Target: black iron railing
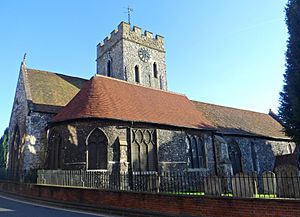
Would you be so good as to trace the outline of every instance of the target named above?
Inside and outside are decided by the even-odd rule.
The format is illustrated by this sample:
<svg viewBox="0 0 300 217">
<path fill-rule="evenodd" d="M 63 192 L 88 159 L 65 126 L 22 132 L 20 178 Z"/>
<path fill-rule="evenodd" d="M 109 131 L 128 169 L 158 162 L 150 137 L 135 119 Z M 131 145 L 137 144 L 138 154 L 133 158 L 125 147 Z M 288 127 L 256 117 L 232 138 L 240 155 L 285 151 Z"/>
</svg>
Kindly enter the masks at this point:
<svg viewBox="0 0 300 217">
<path fill-rule="evenodd" d="M 26 183 L 37 183 L 37 173 L 38 169 L 24 170 L 13 171 L 7 170 L 4 168 L 0 168 L 0 180 L 5 181 L 19 182 Z"/>
<path fill-rule="evenodd" d="M 278 198 L 300 198 L 300 177 L 294 173 L 284 173 L 276 174 L 272 172 L 268 172 L 258 175 L 254 173 L 246 174 L 238 174 L 234 176 L 214 176 L 199 171 L 187 172 L 161 172 L 163 173 L 154 172 L 113 173 L 105 171 L 55 170 L 39 170 L 37 173 L 37 184 L 48 185 L 69 186 L 76 187 L 100 189 L 106 190 L 163 193 L 178 195 L 209 195 L 235 197 Z"/>
</svg>

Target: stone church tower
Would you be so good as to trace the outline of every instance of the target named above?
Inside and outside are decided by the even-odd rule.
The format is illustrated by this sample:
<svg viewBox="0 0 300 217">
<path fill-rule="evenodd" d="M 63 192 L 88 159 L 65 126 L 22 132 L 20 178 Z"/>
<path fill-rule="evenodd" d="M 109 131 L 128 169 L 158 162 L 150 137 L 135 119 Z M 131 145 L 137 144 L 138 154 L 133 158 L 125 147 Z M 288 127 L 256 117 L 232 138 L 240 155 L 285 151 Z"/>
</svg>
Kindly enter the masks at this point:
<svg viewBox="0 0 300 217">
<path fill-rule="evenodd" d="M 125 22 L 121 22 L 115 30 L 102 42 L 97 45 L 97 74 L 99 74 L 127 81 L 136 84 L 140 84 L 144 86 L 167 90 L 166 65 L 165 60 L 164 37 L 157 35 L 154 38 L 152 33 L 148 31 L 142 33 L 142 29 L 135 26 L 131 29 L 129 24 Z"/>
</svg>

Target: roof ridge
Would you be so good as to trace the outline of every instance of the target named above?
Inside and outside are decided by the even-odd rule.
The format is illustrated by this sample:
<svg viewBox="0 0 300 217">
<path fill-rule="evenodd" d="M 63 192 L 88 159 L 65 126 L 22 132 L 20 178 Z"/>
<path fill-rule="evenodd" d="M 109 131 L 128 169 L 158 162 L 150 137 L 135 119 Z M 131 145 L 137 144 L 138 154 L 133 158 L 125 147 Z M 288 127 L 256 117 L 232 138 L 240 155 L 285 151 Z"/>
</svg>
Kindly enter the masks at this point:
<svg viewBox="0 0 300 217">
<path fill-rule="evenodd" d="M 194 100 L 190 100 L 193 102 L 205 104 L 215 106 L 226 108 L 231 109 L 242 111 L 248 112 L 261 114 L 269 116 L 271 116 L 267 113 L 260 112 L 256 111 L 250 110 L 239 108 L 228 106 L 221 105 L 217 104 L 204 102 Z"/>
<path fill-rule="evenodd" d="M 129 85 L 132 85 L 144 88 L 153 90 L 158 91 L 159 91 L 171 94 L 184 96 L 188 98 L 187 95 L 180 93 L 175 92 L 173 91 L 158 89 L 154 87 L 147 87 L 140 84 L 137 84 L 131 83 L 127 81 L 111 77 L 110 77 L 103 75 L 99 74 L 95 74 L 91 79 L 95 77 L 100 77 L 113 80 L 120 82 L 122 82 Z"/>
<path fill-rule="evenodd" d="M 27 100 L 32 100 L 31 87 L 30 89 L 28 74 L 27 68 L 23 61 L 22 61 L 21 65 L 21 69 L 20 69 L 23 76 L 24 88 L 25 92 L 25 96 Z"/>
<path fill-rule="evenodd" d="M 37 69 L 31 68 L 26 67 L 27 71 L 30 70 L 32 70 L 42 72 L 53 74 L 65 76 L 72 78 L 75 78 L 84 80 L 88 81 L 88 79 L 80 77 L 68 75 L 64 74 L 51 71 Z"/>
</svg>

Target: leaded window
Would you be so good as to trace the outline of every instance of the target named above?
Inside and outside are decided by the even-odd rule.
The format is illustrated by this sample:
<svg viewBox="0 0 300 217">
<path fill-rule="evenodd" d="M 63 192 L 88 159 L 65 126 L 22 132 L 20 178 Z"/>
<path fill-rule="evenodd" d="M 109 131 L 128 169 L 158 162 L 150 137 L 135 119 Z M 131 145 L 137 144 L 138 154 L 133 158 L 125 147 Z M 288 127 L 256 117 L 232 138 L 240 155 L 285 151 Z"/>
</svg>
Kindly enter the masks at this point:
<svg viewBox="0 0 300 217">
<path fill-rule="evenodd" d="M 107 169 L 107 152 L 108 140 L 106 136 L 103 131 L 97 128 L 89 135 L 87 142 L 87 168 L 90 170 L 96 170 Z"/>
<path fill-rule="evenodd" d="M 233 174 L 241 173 L 242 171 L 241 154 L 241 152 L 239 146 L 236 142 L 232 142 L 228 144 L 228 150 L 229 156 L 232 166 L 233 170 Z"/>
<path fill-rule="evenodd" d="M 62 152 L 63 150 L 62 145 L 63 141 L 61 135 L 55 130 L 53 130 L 50 134 L 48 141 L 48 165 L 50 169 L 61 169 L 62 167 L 63 159 Z"/>
<path fill-rule="evenodd" d="M 132 167 L 133 171 L 157 171 L 157 155 L 156 136 L 156 132 L 155 130 L 147 129 L 132 129 L 132 142 L 131 149 L 132 163 Z"/>
<path fill-rule="evenodd" d="M 257 157 L 254 143 L 251 143 L 251 156 L 253 164 L 253 169 L 254 171 L 258 171 L 257 161 Z"/>
<path fill-rule="evenodd" d="M 192 169 L 202 168 L 206 168 L 206 155 L 205 144 L 202 139 L 197 136 L 193 136 L 189 135 L 188 137 L 187 135 L 187 143 L 188 161 L 188 167 Z"/>
</svg>

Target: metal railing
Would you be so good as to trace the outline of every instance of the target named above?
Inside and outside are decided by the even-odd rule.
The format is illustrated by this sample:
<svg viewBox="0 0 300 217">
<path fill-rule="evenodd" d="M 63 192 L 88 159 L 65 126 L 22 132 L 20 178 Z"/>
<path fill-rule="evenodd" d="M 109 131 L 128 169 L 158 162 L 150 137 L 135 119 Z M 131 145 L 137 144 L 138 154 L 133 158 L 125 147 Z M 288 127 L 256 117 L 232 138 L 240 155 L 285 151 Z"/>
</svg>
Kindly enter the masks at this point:
<svg viewBox="0 0 300 217">
<path fill-rule="evenodd" d="M 13 171 L 7 170 L 4 168 L 0 168 L 0 180 L 5 181 L 19 182 L 26 183 L 37 183 L 37 173 L 38 169 L 24 170 Z"/>
<path fill-rule="evenodd" d="M 214 176 L 200 172 L 161 172 L 163 173 L 153 172 L 114 173 L 103 171 L 60 170 L 39 170 L 37 173 L 37 184 L 77 187 L 119 191 L 151 192 L 154 193 L 164 193 L 178 195 L 209 195 L 233 197 L 268 198 L 300 198 L 300 178 L 298 174 L 290 173 L 292 174 L 284 173 L 277 174 L 270 172 L 266 172 L 262 174 L 258 175 L 254 173 L 246 174 L 238 174 L 234 176 L 220 177 L 222 176 Z"/>
</svg>

